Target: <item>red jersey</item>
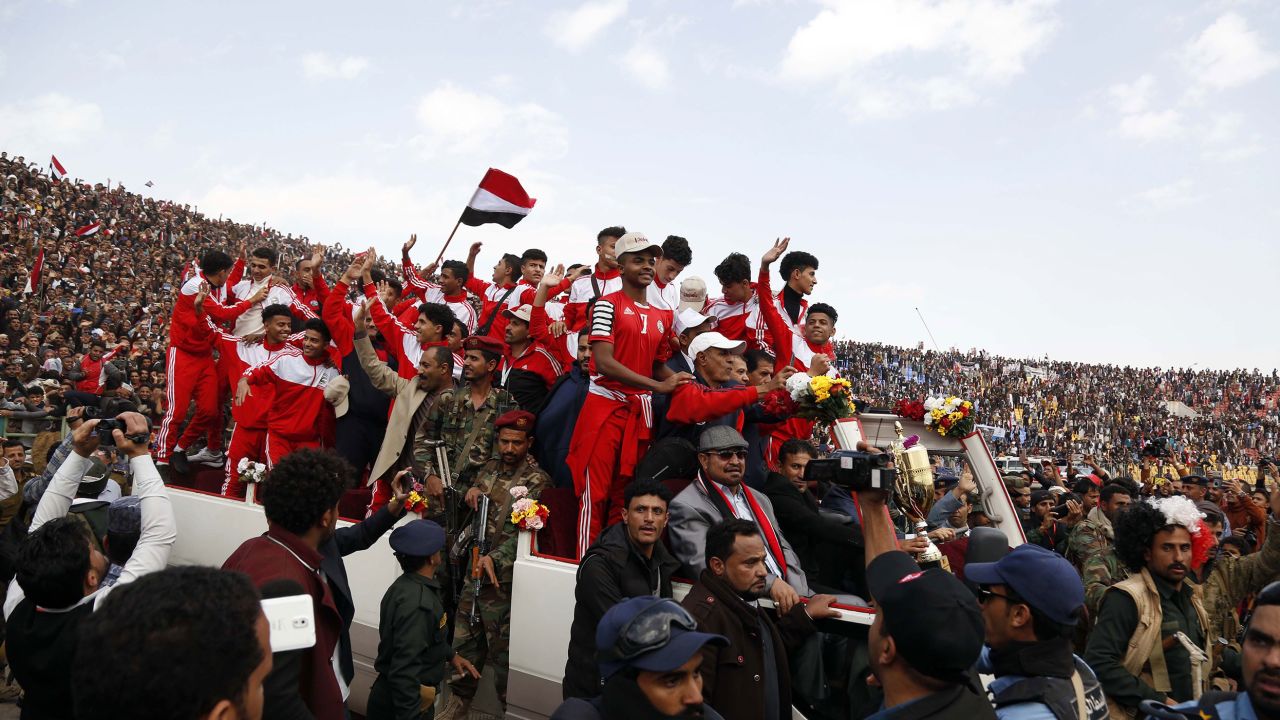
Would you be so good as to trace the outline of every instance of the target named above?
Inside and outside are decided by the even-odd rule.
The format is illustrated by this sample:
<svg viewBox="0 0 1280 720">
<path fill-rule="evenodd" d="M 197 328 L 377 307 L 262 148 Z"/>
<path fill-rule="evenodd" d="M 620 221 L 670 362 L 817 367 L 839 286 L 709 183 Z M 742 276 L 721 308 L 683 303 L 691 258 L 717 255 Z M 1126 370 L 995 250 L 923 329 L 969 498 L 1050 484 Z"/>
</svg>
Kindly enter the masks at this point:
<svg viewBox="0 0 1280 720">
<path fill-rule="evenodd" d="M 487 335 L 502 341 L 505 335 L 505 329 L 508 319 L 501 313 L 519 293 L 516 285 L 512 284 L 500 286 L 481 280 L 473 275 L 466 281 L 466 289 L 482 299 L 482 309 L 479 316 L 479 326 L 490 323 L 490 327 Z"/>
<path fill-rule="evenodd" d="M 758 287 L 753 285 L 753 295 L 744 303 L 730 302 L 722 298 L 709 301 L 703 314 L 717 319 L 716 330 L 730 340 L 745 341 L 749 349 L 769 348 L 770 344 L 767 325 L 760 311 L 760 299 L 762 295 Z"/>
<path fill-rule="evenodd" d="M 622 289 L 622 283 L 618 269 L 602 271 L 597 268 L 592 274 L 578 278 L 569 286 L 569 296 L 564 308 L 564 321 L 569 332 L 580 332 L 586 324 L 588 317 L 587 305 L 595 298 L 617 292 Z"/>
<path fill-rule="evenodd" d="M 105 365 L 117 356 L 125 346 L 117 346 L 95 361 L 86 354 L 82 360 L 80 366 L 85 377 L 75 384 L 77 390 L 95 395 L 100 393 L 102 386 L 106 379 Z"/>
<path fill-rule="evenodd" d="M 671 310 L 661 310 L 644 303 L 636 303 L 620 291 L 598 298 L 593 306 L 589 338 L 589 343 L 604 342 L 612 344 L 614 359 L 637 374 L 652 378 L 654 364 L 663 363 L 671 357 L 674 338 L 673 317 Z M 593 356 L 589 392 L 620 401 L 628 395 L 648 394 L 647 390 L 605 377 L 598 372 Z"/>
<path fill-rule="evenodd" d="M 318 270 L 313 273 L 312 284 L 311 288 L 303 288 L 300 284 L 294 283 L 291 289 L 298 300 L 309 308 L 315 316 L 319 316 L 329 293 L 329 287 Z"/>
<path fill-rule="evenodd" d="M 332 438 L 336 420 L 333 406 L 324 398 L 324 388 L 340 373 L 328 361 L 327 356 L 313 361 L 300 353 L 287 353 L 279 355 L 269 363 L 247 370 L 244 375 L 255 390 L 260 386 L 269 385 L 275 389 L 268 412 L 267 425 L 269 431 L 291 440 L 304 441 Z"/>
<path fill-rule="evenodd" d="M 441 286 L 421 277 L 411 263 L 407 260 L 402 263 L 406 292 L 425 302 L 444 304 L 450 308 L 456 318 L 464 324 L 466 335 L 474 334 L 478 321 L 478 315 L 470 302 L 465 289 L 456 295 L 444 295 Z"/>
<path fill-rule="evenodd" d="M 246 343 L 242 338 L 219 330 L 215 336 L 219 354 L 219 366 L 226 375 L 232 388 L 236 387 L 240 377 L 252 368 L 272 362 L 282 354 L 302 354 L 298 348 L 288 343 L 273 345 L 265 341 Z M 232 414 L 237 424 L 247 429 L 264 430 L 267 426 L 267 417 L 274 398 L 274 386 L 263 384 L 255 387 L 244 403 L 232 406 Z"/>
</svg>

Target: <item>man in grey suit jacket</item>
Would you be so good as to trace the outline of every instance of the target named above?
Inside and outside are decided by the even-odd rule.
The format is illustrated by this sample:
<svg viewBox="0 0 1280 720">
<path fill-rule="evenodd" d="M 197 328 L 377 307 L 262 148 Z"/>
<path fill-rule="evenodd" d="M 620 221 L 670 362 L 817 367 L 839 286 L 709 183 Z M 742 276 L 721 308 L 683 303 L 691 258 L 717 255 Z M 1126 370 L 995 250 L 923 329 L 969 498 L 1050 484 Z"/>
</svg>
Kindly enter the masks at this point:
<svg viewBox="0 0 1280 720">
<path fill-rule="evenodd" d="M 784 614 L 802 596 L 812 595 L 798 557 L 782 533 L 768 497 L 744 484 L 748 444 L 739 432 L 730 426 L 710 426 L 699 437 L 698 449 L 701 471 L 698 478 L 675 497 L 670 506 L 668 532 L 669 543 L 674 554 L 681 562 L 688 577 L 696 578 L 705 564 L 705 544 L 707 531 L 712 525 L 734 517 L 754 521 L 759 527 L 766 546 L 768 572 L 765 589 Z"/>
</svg>

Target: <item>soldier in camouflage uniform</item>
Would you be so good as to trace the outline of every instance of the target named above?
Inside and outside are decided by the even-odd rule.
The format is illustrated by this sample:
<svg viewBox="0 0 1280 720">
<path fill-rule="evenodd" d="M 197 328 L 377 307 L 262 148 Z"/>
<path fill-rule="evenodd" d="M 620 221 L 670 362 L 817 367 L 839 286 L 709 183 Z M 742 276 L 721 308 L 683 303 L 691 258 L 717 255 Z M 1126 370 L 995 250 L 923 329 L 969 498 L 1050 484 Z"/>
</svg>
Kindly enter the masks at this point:
<svg viewBox="0 0 1280 720">
<path fill-rule="evenodd" d="M 489 497 L 486 532 L 490 552 L 480 558 L 481 588 L 477 599 L 472 579 L 466 580 L 454 619 L 454 650 L 481 670 L 488 664 L 494 667 L 496 691 L 505 711 L 510 630 L 511 591 L 518 536 L 518 530 L 510 519 L 515 498 L 510 494 L 513 487 L 522 486 L 528 490 L 527 497 L 537 500 L 542 489 L 550 485 L 550 478 L 529 455 L 535 418 L 531 412 L 515 410 L 502 415 L 495 423 L 498 458 L 489 460 L 474 474 L 465 499 L 468 506 L 477 509 L 481 495 Z M 450 683 L 451 693 L 449 704 L 442 709 L 439 720 L 454 720 L 465 718 L 478 684 L 474 678 L 464 677 Z M 470 617 L 473 604 L 478 604 L 477 623 L 471 624 Z"/>
<path fill-rule="evenodd" d="M 504 388 L 493 387 L 493 374 L 502 357 L 502 344 L 486 336 L 471 336 L 464 341 L 463 384 L 449 395 L 440 397 L 430 410 L 427 420 L 425 441 L 442 440 L 445 444 L 454 485 L 465 489 L 470 483 L 470 476 L 494 456 L 495 419 L 518 406 L 516 401 Z M 442 469 L 437 467 L 435 454 L 426 450 L 426 443 L 415 443 L 415 460 L 420 463 L 428 477 L 440 477 Z"/>
<path fill-rule="evenodd" d="M 1108 485 L 1100 492 L 1101 505 L 1090 510 L 1086 519 L 1074 528 L 1070 537 L 1066 556 L 1080 572 L 1084 582 L 1086 608 L 1090 618 L 1096 618 L 1105 590 L 1127 577 L 1128 573 L 1115 554 L 1113 520 L 1133 500 L 1124 486 Z"/>
</svg>

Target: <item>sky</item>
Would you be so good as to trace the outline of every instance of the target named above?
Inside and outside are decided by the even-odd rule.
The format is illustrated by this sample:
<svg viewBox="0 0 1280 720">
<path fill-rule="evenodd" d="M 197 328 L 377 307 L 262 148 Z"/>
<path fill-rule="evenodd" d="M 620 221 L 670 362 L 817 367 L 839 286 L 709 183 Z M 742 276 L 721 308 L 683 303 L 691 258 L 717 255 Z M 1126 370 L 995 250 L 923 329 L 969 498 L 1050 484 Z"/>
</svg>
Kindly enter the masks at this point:
<svg viewBox="0 0 1280 720">
<path fill-rule="evenodd" d="M 540 246 L 554 262 L 591 262 L 597 230 L 617 223 L 657 239 L 680 234 L 695 248 L 689 273 L 706 279 L 716 295 L 713 267 L 731 251 L 758 258 L 781 235 L 821 259 L 814 299 L 837 307 L 842 338 L 932 347 L 916 308 L 942 348 L 982 348 L 1002 355 L 1166 367 L 1275 368 L 1280 349 L 1274 310 L 1280 259 L 1280 2 L 1154 0 L 588 0 L 584 2 L 179 2 L 0 0 L 0 149 L 45 161 L 54 152 L 71 175 L 198 206 L 203 212 L 394 256 L 411 231 L 420 236 L 414 259 L 433 259 L 486 167 L 516 174 L 539 204 L 515 229 L 462 227 L 447 255 L 462 259 L 470 242 L 485 242 L 479 266 L 489 268 L 501 252 Z"/>
</svg>

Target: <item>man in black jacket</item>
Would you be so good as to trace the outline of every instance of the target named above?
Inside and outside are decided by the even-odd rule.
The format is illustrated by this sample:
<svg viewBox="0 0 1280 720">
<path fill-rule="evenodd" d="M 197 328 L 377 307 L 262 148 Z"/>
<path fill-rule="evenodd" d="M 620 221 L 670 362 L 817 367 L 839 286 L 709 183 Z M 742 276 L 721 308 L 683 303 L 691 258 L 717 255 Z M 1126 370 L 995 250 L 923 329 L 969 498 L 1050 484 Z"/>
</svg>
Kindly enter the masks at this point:
<svg viewBox="0 0 1280 720">
<path fill-rule="evenodd" d="M 681 565 L 660 542 L 667 523 L 667 509 L 673 493 L 659 482 L 640 479 L 625 487 L 623 521 L 607 528 L 587 550 L 579 565 L 575 590 L 576 600 L 568 655 L 562 687 L 563 697 L 591 698 L 600 694 L 600 681 L 595 653 L 597 626 L 607 610 L 623 599 L 641 596 L 672 597 L 671 576 Z"/>
<path fill-rule="evenodd" d="M 808 461 L 816 457 L 817 453 L 810 443 L 794 437 L 783 443 L 778 454 L 779 472 L 769 472 L 762 491 L 769 497 L 783 533 L 795 551 L 807 576 L 826 592 L 848 592 L 865 597 L 864 568 L 861 531 L 858 526 L 844 523 L 820 513 L 818 499 L 808 487 L 804 475 Z"/>
</svg>

